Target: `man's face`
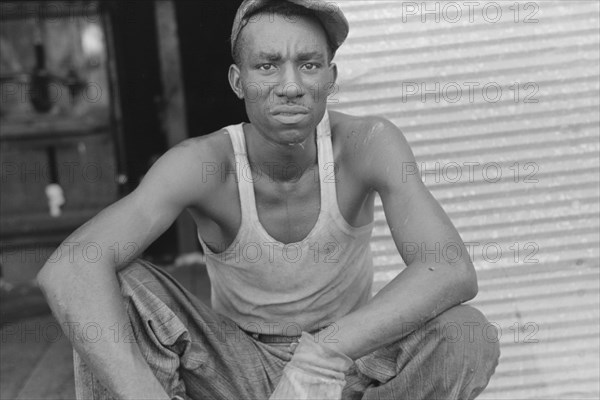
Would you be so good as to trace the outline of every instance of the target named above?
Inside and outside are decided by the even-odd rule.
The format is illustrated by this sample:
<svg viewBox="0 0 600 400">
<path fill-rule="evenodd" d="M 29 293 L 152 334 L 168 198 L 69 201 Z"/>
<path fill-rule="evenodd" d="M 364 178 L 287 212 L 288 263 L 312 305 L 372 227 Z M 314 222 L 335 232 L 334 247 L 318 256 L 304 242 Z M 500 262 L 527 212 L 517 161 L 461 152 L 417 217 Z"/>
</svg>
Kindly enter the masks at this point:
<svg viewBox="0 0 600 400">
<path fill-rule="evenodd" d="M 327 95 L 336 78 L 335 64 L 328 64 L 328 49 L 326 33 L 318 21 L 308 17 L 287 17 L 276 15 L 260 14 L 244 27 L 241 33 L 241 66 L 232 66 L 233 74 L 239 76 L 237 93 L 243 95 L 248 116 L 254 126 L 271 140 L 287 144 L 302 143 L 311 135 L 322 118 L 326 108 Z"/>
</svg>

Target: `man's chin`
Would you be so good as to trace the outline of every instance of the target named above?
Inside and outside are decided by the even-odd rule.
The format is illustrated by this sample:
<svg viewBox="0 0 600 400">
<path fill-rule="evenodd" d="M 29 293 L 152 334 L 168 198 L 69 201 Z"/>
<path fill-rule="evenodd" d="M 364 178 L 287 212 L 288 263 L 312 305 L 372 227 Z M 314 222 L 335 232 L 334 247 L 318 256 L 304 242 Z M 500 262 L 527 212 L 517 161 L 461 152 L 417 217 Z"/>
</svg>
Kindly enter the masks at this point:
<svg viewBox="0 0 600 400">
<path fill-rule="evenodd" d="M 277 135 L 279 142 L 283 144 L 287 144 L 291 146 L 298 145 L 303 145 L 310 136 L 314 129 L 311 132 L 311 128 L 307 126 L 302 127 L 293 127 L 289 126 L 291 127 L 286 127 L 277 129 Z"/>
</svg>

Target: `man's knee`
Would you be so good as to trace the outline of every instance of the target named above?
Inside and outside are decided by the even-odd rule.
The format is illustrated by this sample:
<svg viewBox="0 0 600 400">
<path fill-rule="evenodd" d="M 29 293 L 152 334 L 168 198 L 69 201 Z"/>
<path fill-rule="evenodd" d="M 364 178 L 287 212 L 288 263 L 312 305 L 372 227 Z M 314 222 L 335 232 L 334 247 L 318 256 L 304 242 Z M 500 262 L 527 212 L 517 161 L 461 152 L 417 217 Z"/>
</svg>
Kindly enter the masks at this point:
<svg viewBox="0 0 600 400">
<path fill-rule="evenodd" d="M 483 341 L 490 343 L 498 343 L 498 337 L 497 324 L 489 322 L 485 316 L 477 309 L 469 305 L 458 305 L 445 311 L 429 322 L 429 325 L 435 325 L 435 329 L 442 334 L 445 339 L 451 342 L 465 341 L 468 343 L 476 343 Z"/>
<path fill-rule="evenodd" d="M 168 275 L 158 267 L 142 259 L 137 259 L 117 271 L 117 277 L 120 287 L 121 293 L 129 309 L 150 309 L 159 307 L 163 304 L 170 308 L 177 309 L 177 292 L 179 289 Z"/>
<path fill-rule="evenodd" d="M 447 310 L 439 315 L 428 323 L 428 330 L 434 329 L 445 342 L 489 347 L 493 350 L 498 348 L 499 339 L 497 325 L 488 321 L 486 317 L 477 309 L 469 305 L 458 305 Z"/>
<path fill-rule="evenodd" d="M 495 324 L 491 323 L 481 312 L 472 306 L 464 305 L 459 305 L 448 310 L 428 323 L 434 326 L 438 336 L 446 347 L 445 356 L 447 362 L 454 365 L 459 370 L 465 370 L 471 373 L 481 373 L 486 384 L 496 368 L 500 354 L 498 330 Z"/>
<path fill-rule="evenodd" d="M 122 291 L 128 288 L 135 288 L 141 285 L 147 286 L 156 281 L 156 267 L 144 260 L 140 259 L 137 259 L 123 266 L 117 270 L 117 278 L 122 289 Z"/>
<path fill-rule="evenodd" d="M 462 305 L 452 308 L 439 315 L 401 340 L 357 361 L 359 371 L 383 384 L 367 398 L 391 397 L 392 392 L 408 398 L 435 398 L 446 399 L 450 398 L 471 399 L 480 393 L 487 385 L 496 367 L 499 356 L 498 337 L 496 327 L 488 321 L 480 311 L 470 306 Z M 390 361 L 392 354 L 396 354 L 396 365 L 391 365 Z"/>
</svg>

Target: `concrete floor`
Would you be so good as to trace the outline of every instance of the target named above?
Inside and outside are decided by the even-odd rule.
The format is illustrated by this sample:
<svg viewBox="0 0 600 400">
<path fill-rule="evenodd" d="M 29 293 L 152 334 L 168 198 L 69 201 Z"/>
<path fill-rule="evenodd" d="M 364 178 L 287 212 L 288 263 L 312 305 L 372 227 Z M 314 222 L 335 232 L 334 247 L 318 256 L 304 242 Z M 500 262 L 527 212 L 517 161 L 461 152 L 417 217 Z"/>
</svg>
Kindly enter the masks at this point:
<svg viewBox="0 0 600 400">
<path fill-rule="evenodd" d="M 0 399 L 5 400 L 21 399 L 26 400 L 66 400 L 75 398 L 73 372 L 72 348 L 66 336 L 58 329 L 59 325 L 43 302 L 40 292 L 30 288 L 28 293 L 22 293 L 19 297 L 19 305 L 12 297 L 3 302 L 2 309 L 9 310 L 2 313 L 3 326 L 0 330 Z M 210 297 L 210 288 L 205 266 L 197 264 L 189 264 L 170 271 L 183 285 L 208 304 Z M 18 320 L 14 317 L 20 313 L 29 317 Z"/>
</svg>

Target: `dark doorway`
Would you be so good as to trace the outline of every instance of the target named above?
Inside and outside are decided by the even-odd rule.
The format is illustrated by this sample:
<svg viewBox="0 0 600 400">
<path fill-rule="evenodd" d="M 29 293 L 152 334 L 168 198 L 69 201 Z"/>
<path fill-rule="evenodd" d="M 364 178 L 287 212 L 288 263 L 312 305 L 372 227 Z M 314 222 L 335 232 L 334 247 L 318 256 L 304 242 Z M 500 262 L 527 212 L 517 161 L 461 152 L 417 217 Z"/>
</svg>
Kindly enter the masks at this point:
<svg viewBox="0 0 600 400">
<path fill-rule="evenodd" d="M 111 13 L 123 119 L 125 160 L 130 189 L 135 188 L 152 163 L 169 148 L 160 126 L 160 111 L 162 98 L 155 12 L 152 2 L 135 0 L 124 2 L 111 1 L 104 4 Z M 186 106 L 189 137 L 205 135 L 228 125 L 247 120 L 243 102 L 234 95 L 227 80 L 227 73 L 231 60 L 229 39 L 233 18 L 241 1 L 224 2 L 213 0 L 198 1 L 175 1 L 176 13 Z M 144 256 L 162 264 L 168 263 L 178 256 L 177 231 L 173 226 L 148 248 Z"/>
<path fill-rule="evenodd" d="M 168 148 L 167 141 L 160 127 L 160 104 L 162 97 L 157 41 L 156 23 L 154 6 L 152 2 L 138 0 L 122 2 L 112 1 L 101 3 L 109 10 L 114 40 L 114 55 L 117 71 L 122 114 L 124 158 L 128 179 L 127 189 L 133 191 L 151 166 Z M 178 254 L 176 226 L 172 226 L 144 252 L 144 257 L 160 264 L 169 264 Z"/>
<path fill-rule="evenodd" d="M 247 120 L 244 104 L 232 92 L 227 79 L 227 71 L 232 62 L 229 39 L 235 13 L 241 1 L 205 1 L 177 1 L 176 7 L 186 101 L 188 124 L 190 136 L 199 136 L 207 134 L 226 126 Z"/>
</svg>

